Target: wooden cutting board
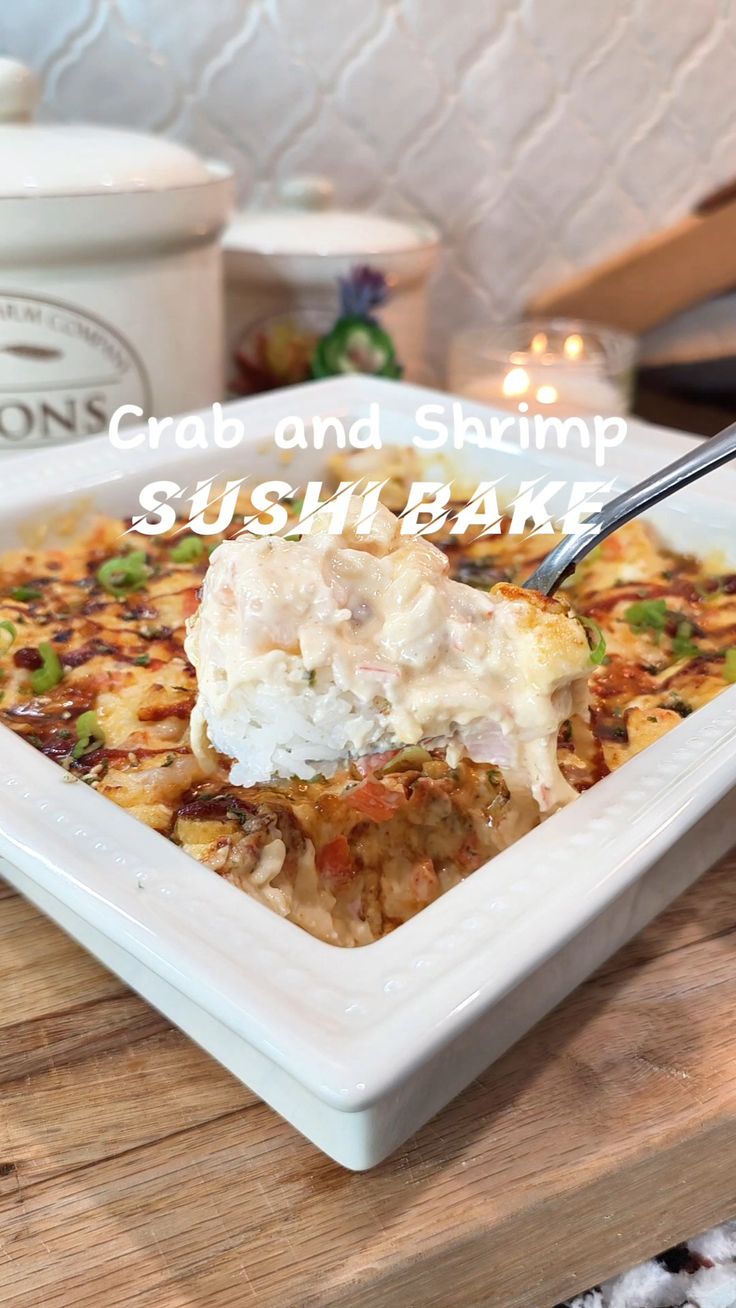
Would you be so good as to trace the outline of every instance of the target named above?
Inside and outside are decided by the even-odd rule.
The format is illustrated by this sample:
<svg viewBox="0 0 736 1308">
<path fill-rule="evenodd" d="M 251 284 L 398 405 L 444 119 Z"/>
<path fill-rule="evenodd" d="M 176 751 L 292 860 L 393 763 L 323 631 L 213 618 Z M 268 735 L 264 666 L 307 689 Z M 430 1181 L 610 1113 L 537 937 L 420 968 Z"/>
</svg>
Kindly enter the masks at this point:
<svg viewBox="0 0 736 1308">
<path fill-rule="evenodd" d="M 564 282 L 537 294 L 526 308 L 531 316 L 579 318 L 640 334 L 664 322 L 698 302 L 736 288 L 736 183 L 704 198 L 691 214 L 591 267 L 580 270 Z"/>
<path fill-rule="evenodd" d="M 0 1297 L 3 1308 L 492 1308 L 542 1308 L 736 1212 L 736 859 L 732 854 L 422 1131 L 401 1153 L 368 1174 L 352 1175 L 326 1159 L 230 1076 L 14 893 L 0 885 Z"/>
</svg>

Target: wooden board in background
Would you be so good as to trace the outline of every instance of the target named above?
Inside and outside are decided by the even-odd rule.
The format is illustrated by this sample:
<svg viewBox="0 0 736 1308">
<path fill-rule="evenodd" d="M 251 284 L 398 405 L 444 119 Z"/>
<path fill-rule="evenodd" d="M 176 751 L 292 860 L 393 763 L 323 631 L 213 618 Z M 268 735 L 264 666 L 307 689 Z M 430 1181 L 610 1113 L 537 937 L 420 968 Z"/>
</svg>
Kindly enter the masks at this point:
<svg viewBox="0 0 736 1308">
<path fill-rule="evenodd" d="M 691 214 L 593 266 L 578 271 L 561 284 L 541 291 L 526 308 L 531 316 L 579 318 L 626 330 L 638 335 L 661 324 L 696 303 L 736 288 L 736 198 L 733 186 L 706 198 Z"/>
<path fill-rule="evenodd" d="M 380 1308 L 542 1308 L 736 1211 L 736 857 L 709 874 L 432 1122 L 401 1152 L 369 1174 L 351 1175 L 323 1157 L 256 1098 L 17 896 L 0 894 L 0 1301 L 4 1308 Z"/>
</svg>

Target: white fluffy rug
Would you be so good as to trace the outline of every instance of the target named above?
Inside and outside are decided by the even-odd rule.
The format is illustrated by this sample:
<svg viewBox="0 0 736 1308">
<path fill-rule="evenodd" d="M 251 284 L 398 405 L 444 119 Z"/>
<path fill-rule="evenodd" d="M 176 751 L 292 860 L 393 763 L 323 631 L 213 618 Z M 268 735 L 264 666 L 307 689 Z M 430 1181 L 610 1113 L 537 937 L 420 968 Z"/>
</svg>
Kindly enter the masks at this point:
<svg viewBox="0 0 736 1308">
<path fill-rule="evenodd" d="M 734 1308 L 736 1304 L 736 1221 L 732 1221 L 678 1246 L 570 1301 L 564 1308 Z"/>
</svg>

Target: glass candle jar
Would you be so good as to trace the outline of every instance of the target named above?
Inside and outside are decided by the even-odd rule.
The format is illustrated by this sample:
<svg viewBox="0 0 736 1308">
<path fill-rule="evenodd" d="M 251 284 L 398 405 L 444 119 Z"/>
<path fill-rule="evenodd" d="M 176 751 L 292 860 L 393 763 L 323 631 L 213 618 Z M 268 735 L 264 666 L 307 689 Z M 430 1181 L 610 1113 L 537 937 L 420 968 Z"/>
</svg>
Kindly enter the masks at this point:
<svg viewBox="0 0 736 1308">
<path fill-rule="evenodd" d="M 454 337 L 450 352 L 448 383 L 450 391 L 494 406 L 526 412 L 565 416 L 600 414 L 609 416 L 626 414 L 630 409 L 636 340 L 625 332 L 573 319 L 541 319 L 467 330 Z"/>
</svg>

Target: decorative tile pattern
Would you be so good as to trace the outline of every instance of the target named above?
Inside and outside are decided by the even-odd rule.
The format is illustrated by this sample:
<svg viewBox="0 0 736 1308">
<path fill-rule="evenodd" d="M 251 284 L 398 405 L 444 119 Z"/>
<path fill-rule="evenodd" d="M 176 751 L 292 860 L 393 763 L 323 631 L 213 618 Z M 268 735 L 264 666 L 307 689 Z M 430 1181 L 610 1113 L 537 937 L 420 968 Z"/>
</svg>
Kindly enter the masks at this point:
<svg viewBox="0 0 736 1308">
<path fill-rule="evenodd" d="M 448 334 L 462 323 L 503 318 L 519 310 L 531 292 L 686 212 L 694 198 L 736 174 L 736 101 L 730 93 L 730 74 L 736 53 L 736 6 L 725 0 L 672 5 L 672 0 L 601 0 L 581 7 L 579 0 L 498 0 L 329 0 L 318 6 L 295 0 L 81 0 L 60 5 L 5 5 L 0 16 L 0 47 L 32 63 L 43 75 L 45 117 L 86 118 L 167 132 L 234 166 L 242 201 L 271 201 L 279 181 L 298 172 L 328 172 L 334 179 L 339 202 L 421 213 L 441 225 L 447 252 L 435 286 L 432 334 L 435 364 L 439 366 Z"/>
</svg>

